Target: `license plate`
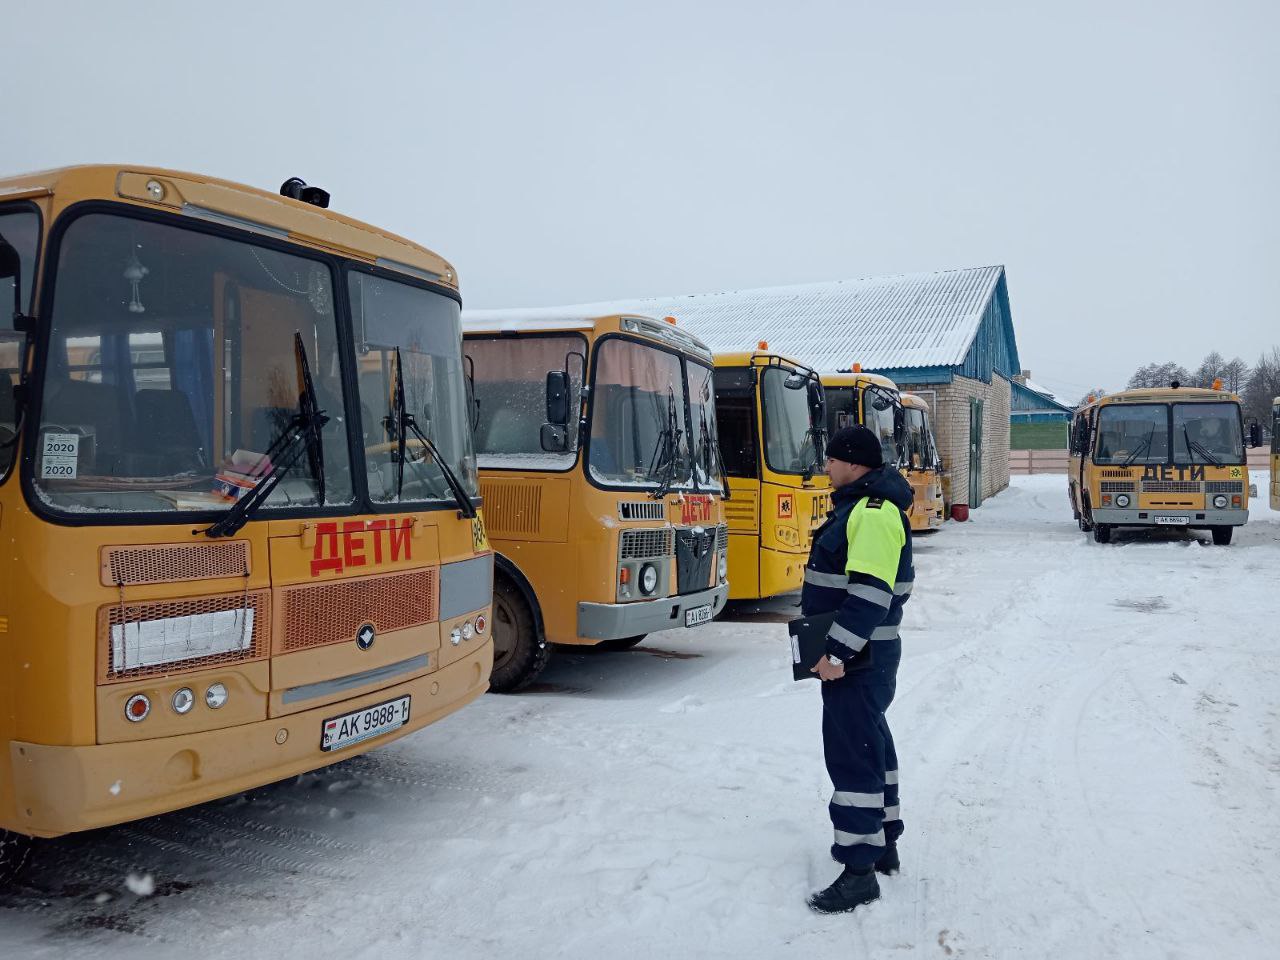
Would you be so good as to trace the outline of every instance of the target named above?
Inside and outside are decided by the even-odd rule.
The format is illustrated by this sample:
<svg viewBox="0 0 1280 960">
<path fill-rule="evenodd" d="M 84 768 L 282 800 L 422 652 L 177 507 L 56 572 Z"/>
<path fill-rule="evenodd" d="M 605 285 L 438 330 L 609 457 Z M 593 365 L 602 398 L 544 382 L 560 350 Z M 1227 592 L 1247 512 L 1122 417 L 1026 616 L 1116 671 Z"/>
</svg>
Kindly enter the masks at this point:
<svg viewBox="0 0 1280 960">
<path fill-rule="evenodd" d="M 690 627 L 709 622 L 713 619 L 713 605 L 707 604 L 686 610 L 685 615 L 685 626 Z"/>
<path fill-rule="evenodd" d="M 403 697 L 357 710 L 322 722 L 321 750 L 326 752 L 340 749 L 401 727 L 409 720 L 411 696 Z"/>
<path fill-rule="evenodd" d="M 1190 520 L 1190 516 L 1156 516 L 1154 522 L 1158 525 L 1187 525 Z"/>
</svg>

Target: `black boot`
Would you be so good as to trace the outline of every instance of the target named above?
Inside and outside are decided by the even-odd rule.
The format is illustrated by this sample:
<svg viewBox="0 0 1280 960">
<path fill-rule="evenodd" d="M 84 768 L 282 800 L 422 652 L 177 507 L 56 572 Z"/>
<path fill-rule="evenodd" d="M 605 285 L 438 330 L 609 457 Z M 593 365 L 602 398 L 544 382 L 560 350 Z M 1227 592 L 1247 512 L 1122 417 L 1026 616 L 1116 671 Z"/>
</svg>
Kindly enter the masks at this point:
<svg viewBox="0 0 1280 960">
<path fill-rule="evenodd" d="M 891 843 L 887 846 L 885 851 L 875 863 L 875 871 L 888 876 L 898 873 L 900 869 L 900 862 L 895 843 Z"/>
<path fill-rule="evenodd" d="M 870 868 L 857 869 L 846 866 L 840 876 L 827 888 L 811 896 L 808 900 L 808 905 L 816 912 L 830 914 L 847 912 L 878 899 L 880 894 L 879 886 L 874 871 Z"/>
</svg>

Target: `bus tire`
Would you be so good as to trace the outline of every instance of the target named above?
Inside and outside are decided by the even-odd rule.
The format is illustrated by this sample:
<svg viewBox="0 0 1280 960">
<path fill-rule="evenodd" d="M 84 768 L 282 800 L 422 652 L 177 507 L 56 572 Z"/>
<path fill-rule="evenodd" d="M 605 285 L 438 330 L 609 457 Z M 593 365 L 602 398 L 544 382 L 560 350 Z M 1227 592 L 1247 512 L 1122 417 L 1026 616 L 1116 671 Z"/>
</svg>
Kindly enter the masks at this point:
<svg viewBox="0 0 1280 960">
<path fill-rule="evenodd" d="M 522 590 L 509 578 L 500 574 L 495 577 L 493 603 L 493 623 L 494 663 L 490 680 L 490 691 L 502 693 L 515 692 L 531 683 L 547 665 L 552 650 L 538 628 L 537 618 Z"/>
<path fill-rule="evenodd" d="M 16 877 L 29 856 L 33 842 L 30 837 L 0 828 L 0 887 L 11 881 Z"/>
<path fill-rule="evenodd" d="M 1210 528 L 1213 544 L 1222 546 L 1229 545 L 1231 542 L 1234 527 L 1230 526 L 1215 526 Z"/>
<path fill-rule="evenodd" d="M 1111 541 L 1112 527 L 1110 524 L 1103 524 L 1099 523 L 1093 525 L 1093 537 L 1094 541 L 1100 544 L 1106 544 Z"/>
<path fill-rule="evenodd" d="M 598 646 L 600 649 L 608 651 L 621 651 L 633 648 L 644 640 L 648 634 L 644 634 L 625 638 L 618 638 L 602 641 Z"/>
</svg>

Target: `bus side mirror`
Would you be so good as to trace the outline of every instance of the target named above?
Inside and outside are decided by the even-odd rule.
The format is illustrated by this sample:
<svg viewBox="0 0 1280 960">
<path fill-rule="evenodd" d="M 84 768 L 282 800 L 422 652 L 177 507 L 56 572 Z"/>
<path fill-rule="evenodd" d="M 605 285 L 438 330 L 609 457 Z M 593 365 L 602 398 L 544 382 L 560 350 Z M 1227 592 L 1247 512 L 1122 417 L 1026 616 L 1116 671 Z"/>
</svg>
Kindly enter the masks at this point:
<svg viewBox="0 0 1280 960">
<path fill-rule="evenodd" d="M 1261 424 L 1255 420 L 1249 424 L 1249 444 L 1251 448 L 1257 448 L 1263 445 Z"/>
<path fill-rule="evenodd" d="M 546 419 L 549 425 L 558 425 L 562 427 L 568 423 L 569 413 L 569 379 L 566 371 L 549 371 L 546 377 Z"/>
<path fill-rule="evenodd" d="M 540 430 L 540 444 L 543 452 L 565 452 L 568 447 L 567 428 L 564 424 L 544 423 Z"/>
</svg>

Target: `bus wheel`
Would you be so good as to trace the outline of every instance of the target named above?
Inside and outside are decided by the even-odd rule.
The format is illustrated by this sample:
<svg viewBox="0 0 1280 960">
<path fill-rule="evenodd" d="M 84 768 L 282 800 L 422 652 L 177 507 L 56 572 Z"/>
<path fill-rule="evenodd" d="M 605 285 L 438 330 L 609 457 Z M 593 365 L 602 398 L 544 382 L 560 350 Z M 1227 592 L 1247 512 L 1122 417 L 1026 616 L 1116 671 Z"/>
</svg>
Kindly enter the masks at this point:
<svg viewBox="0 0 1280 960">
<path fill-rule="evenodd" d="M 29 855 L 32 843 L 29 837 L 0 828 L 0 887 L 15 878 Z"/>
<path fill-rule="evenodd" d="M 1093 537 L 1096 542 L 1102 544 L 1109 543 L 1111 539 L 1112 529 L 1111 525 L 1098 523 L 1093 525 Z"/>
<path fill-rule="evenodd" d="M 498 576 L 495 580 L 492 612 L 493 618 L 492 634 L 494 647 L 494 661 L 489 688 L 495 692 L 515 692 L 534 680 L 544 669 L 550 656 L 551 647 L 539 633 L 534 613 L 520 589 L 505 576 Z"/>
<path fill-rule="evenodd" d="M 630 649 L 642 642 L 648 636 L 646 634 L 623 638 L 619 638 L 602 641 L 598 646 L 600 649 L 608 651 L 620 651 Z"/>
<path fill-rule="evenodd" d="M 1231 541 L 1234 527 L 1228 526 L 1215 526 L 1210 528 L 1213 542 L 1216 545 L 1229 545 Z"/>
</svg>

